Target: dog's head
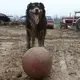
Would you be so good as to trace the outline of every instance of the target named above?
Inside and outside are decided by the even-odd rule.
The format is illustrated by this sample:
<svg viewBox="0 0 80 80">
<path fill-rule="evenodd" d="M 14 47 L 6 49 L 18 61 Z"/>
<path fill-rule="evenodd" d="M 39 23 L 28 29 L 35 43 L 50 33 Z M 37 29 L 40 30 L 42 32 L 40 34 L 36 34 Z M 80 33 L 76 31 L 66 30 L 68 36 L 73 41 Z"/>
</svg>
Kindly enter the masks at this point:
<svg viewBox="0 0 80 80">
<path fill-rule="evenodd" d="M 36 23 L 34 24 L 38 24 L 41 18 L 43 18 L 45 15 L 45 11 L 43 3 L 39 3 L 35 2 L 36 3 L 32 3 L 28 4 L 27 9 L 27 15 L 29 18 L 30 19 Z"/>
</svg>

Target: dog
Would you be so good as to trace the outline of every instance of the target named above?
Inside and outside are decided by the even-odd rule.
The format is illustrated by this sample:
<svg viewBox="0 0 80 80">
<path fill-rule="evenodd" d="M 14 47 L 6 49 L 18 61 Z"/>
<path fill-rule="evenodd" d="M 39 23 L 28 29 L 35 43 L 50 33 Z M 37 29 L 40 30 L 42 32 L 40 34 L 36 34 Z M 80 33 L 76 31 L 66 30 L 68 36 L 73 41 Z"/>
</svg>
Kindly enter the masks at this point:
<svg viewBox="0 0 80 80">
<path fill-rule="evenodd" d="M 26 10 L 26 25 L 27 39 L 27 48 L 30 49 L 30 48 L 35 46 L 35 39 L 36 37 L 38 41 L 38 45 L 41 46 L 39 47 L 44 46 L 44 42 L 46 34 L 47 24 L 47 22 L 45 14 L 45 8 L 43 3 L 33 2 L 35 3 L 29 3 Z"/>
</svg>

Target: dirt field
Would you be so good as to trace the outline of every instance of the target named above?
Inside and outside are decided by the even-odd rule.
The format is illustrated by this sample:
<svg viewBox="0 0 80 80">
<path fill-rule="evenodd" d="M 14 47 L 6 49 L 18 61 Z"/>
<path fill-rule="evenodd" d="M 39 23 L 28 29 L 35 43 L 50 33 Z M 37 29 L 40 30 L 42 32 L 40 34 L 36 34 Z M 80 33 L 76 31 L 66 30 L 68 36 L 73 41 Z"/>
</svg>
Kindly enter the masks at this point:
<svg viewBox="0 0 80 80">
<path fill-rule="evenodd" d="M 76 32 L 75 30 L 56 29 L 52 30 L 48 30 L 47 33 L 45 43 L 45 47 L 53 53 L 53 63 L 50 77 L 49 77 L 43 80 L 80 80 L 80 32 Z M 20 26 L 13 28 L 15 27 L 11 28 L 7 26 L 0 26 L 0 80 L 28 80 L 27 77 L 27 76 L 24 72 L 22 68 L 22 57 L 24 53 L 26 50 L 26 32 L 24 26 L 23 28 L 19 27 Z"/>
</svg>

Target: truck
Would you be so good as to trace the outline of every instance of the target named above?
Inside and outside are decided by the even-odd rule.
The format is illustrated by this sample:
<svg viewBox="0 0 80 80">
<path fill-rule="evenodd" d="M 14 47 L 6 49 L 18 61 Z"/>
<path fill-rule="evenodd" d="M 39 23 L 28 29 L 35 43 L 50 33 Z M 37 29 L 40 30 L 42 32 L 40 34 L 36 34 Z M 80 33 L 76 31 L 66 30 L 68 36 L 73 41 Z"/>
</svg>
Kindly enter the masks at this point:
<svg viewBox="0 0 80 80">
<path fill-rule="evenodd" d="M 62 17 L 60 24 L 60 28 L 63 28 L 68 29 L 68 26 L 75 26 L 77 30 L 80 30 L 80 15 L 79 17 L 80 11 L 75 11 L 74 14 L 75 12 L 74 16 Z M 78 14 L 78 15 L 77 16 L 77 14 Z"/>
</svg>

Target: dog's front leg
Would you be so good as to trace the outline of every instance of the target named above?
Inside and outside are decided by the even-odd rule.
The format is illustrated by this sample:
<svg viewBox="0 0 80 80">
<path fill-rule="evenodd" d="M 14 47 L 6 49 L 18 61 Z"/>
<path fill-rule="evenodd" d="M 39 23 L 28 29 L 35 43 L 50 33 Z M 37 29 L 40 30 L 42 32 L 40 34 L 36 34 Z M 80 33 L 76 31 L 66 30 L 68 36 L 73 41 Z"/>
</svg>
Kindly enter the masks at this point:
<svg viewBox="0 0 80 80">
<path fill-rule="evenodd" d="M 40 33 L 38 37 L 38 42 L 39 46 L 44 46 L 44 45 L 45 33 L 43 29 L 41 32 L 40 30 Z"/>
<path fill-rule="evenodd" d="M 27 48 L 30 49 L 31 48 L 30 44 L 31 38 L 31 34 L 29 30 L 27 30 Z"/>
<path fill-rule="evenodd" d="M 38 43 L 40 47 L 43 46 L 44 46 L 44 36 L 40 37 L 42 38 L 38 38 Z"/>
<path fill-rule="evenodd" d="M 39 39 L 38 38 L 38 43 L 40 47 L 43 46 L 44 46 L 44 41 L 43 41 Z"/>
<path fill-rule="evenodd" d="M 32 33 L 32 47 L 36 46 L 35 45 L 35 30 L 33 30 Z"/>
<path fill-rule="evenodd" d="M 36 46 L 35 45 L 35 37 L 32 37 L 32 47 Z"/>
</svg>

